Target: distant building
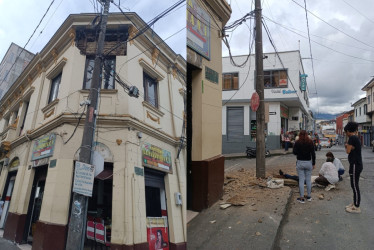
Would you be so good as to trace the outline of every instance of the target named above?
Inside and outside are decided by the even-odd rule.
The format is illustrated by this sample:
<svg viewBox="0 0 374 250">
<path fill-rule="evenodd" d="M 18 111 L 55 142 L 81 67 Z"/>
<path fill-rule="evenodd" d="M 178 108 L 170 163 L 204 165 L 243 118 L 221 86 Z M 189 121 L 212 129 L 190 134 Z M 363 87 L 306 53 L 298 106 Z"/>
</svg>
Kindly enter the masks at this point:
<svg viewBox="0 0 374 250">
<path fill-rule="evenodd" d="M 374 78 L 373 78 L 368 81 L 368 83 L 361 89 L 364 91 L 366 91 L 367 109 L 367 117 L 368 115 L 371 119 L 370 136 L 370 141 L 374 139 L 374 105 L 373 101 L 374 95 Z"/>
<path fill-rule="evenodd" d="M 344 128 L 343 121 L 348 119 L 349 114 L 348 113 L 347 111 L 336 116 L 336 132 L 339 144 L 343 144 L 344 138 Z"/>
<path fill-rule="evenodd" d="M 351 105 L 354 109 L 354 121 L 358 123 L 358 135 L 361 140 L 363 146 L 370 146 L 371 142 L 371 138 L 372 122 L 371 114 L 368 114 L 367 109 L 367 97 L 363 97 Z"/>
<path fill-rule="evenodd" d="M 264 73 L 265 123 L 265 132 L 267 136 L 267 145 L 270 149 L 281 148 L 281 141 L 282 135 L 288 131 L 308 130 L 313 128 L 313 120 L 309 106 L 309 94 L 307 90 L 304 69 L 299 51 L 288 51 L 278 53 L 282 61 L 280 61 L 276 53 L 265 53 L 264 55 L 267 59 L 263 61 Z M 244 153 L 246 146 L 255 146 L 256 142 L 256 113 L 250 109 L 251 97 L 255 90 L 255 56 L 251 55 L 248 63 L 251 67 L 248 73 L 248 66 L 243 68 L 236 67 L 231 64 L 229 56 L 222 59 L 223 66 L 222 111 L 222 131 L 223 153 Z M 235 56 L 234 60 L 241 64 L 247 58 L 247 54 L 243 56 Z"/>
<path fill-rule="evenodd" d="M 0 101 L 11 86 L 33 58 L 34 54 L 28 51 L 13 43 L 12 42 L 0 64 Z"/>
</svg>

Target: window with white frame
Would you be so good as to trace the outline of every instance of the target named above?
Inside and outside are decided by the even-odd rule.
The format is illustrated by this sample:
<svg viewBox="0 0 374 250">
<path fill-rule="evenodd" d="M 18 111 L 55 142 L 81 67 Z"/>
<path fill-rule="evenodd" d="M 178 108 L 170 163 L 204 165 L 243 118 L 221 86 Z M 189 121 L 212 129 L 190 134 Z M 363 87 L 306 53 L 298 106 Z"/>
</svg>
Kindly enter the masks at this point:
<svg viewBox="0 0 374 250">
<path fill-rule="evenodd" d="M 223 81 L 223 85 L 222 89 L 225 90 L 238 90 L 239 88 L 239 84 L 238 73 L 223 73 L 222 75 Z"/>
<path fill-rule="evenodd" d="M 268 70 L 264 71 L 264 87 L 267 88 L 287 88 L 288 86 L 288 77 L 287 70 Z"/>
<path fill-rule="evenodd" d="M 62 71 L 61 73 L 57 75 L 57 76 L 53 78 L 51 82 L 51 86 L 49 96 L 48 103 L 50 103 L 56 99 L 57 99 L 59 88 L 61 81 L 62 75 Z"/>
<path fill-rule="evenodd" d="M 367 98 L 367 104 L 370 104 L 371 99 L 371 95 L 368 95 Z"/>
</svg>

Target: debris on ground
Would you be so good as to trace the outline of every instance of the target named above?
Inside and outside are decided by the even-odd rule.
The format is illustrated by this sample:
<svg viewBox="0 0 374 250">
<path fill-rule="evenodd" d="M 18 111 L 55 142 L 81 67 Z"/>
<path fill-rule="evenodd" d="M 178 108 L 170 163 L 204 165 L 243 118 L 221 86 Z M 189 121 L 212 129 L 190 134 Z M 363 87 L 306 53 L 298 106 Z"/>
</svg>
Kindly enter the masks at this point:
<svg viewBox="0 0 374 250">
<path fill-rule="evenodd" d="M 224 204 L 220 205 L 220 207 L 221 209 L 225 209 L 231 206 L 231 204 Z"/>
<path fill-rule="evenodd" d="M 324 198 L 324 194 L 321 194 L 317 197 L 321 200 L 325 199 Z"/>
<path fill-rule="evenodd" d="M 259 232 L 256 232 L 255 234 L 256 236 L 260 236 L 263 235 Z"/>
<path fill-rule="evenodd" d="M 284 180 L 282 179 L 269 179 L 271 180 L 267 181 L 267 187 L 270 188 L 274 189 L 276 188 L 280 188 L 284 186 Z"/>
<path fill-rule="evenodd" d="M 243 206 L 248 203 L 246 200 L 246 198 L 239 195 L 236 195 L 232 197 L 228 199 L 227 198 L 227 203 L 229 203 L 235 206 Z"/>
<path fill-rule="evenodd" d="M 210 221 L 211 224 L 213 224 L 217 221 L 215 220 Z"/>
</svg>

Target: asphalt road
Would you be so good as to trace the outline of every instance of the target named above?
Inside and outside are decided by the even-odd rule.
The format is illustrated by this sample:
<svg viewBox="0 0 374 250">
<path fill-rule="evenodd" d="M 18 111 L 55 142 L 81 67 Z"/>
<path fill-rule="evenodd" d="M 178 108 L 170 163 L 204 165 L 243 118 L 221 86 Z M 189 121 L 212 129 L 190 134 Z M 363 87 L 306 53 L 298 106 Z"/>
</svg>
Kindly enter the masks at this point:
<svg viewBox="0 0 374 250">
<path fill-rule="evenodd" d="M 317 152 L 317 163 L 316 169 L 320 167 L 325 158 L 325 154 L 327 150 L 331 150 L 337 158 L 341 159 L 343 164 L 346 168 L 346 172 L 343 176 L 344 180 L 338 184 L 337 188 L 327 192 L 322 189 L 317 188 L 313 188 L 312 195 L 313 201 L 302 204 L 295 202 L 296 198 L 298 197 L 297 188 L 293 189 L 294 193 L 288 211 L 285 215 L 286 219 L 281 228 L 281 233 L 275 248 L 278 249 L 360 249 L 364 250 L 374 249 L 374 198 L 373 194 L 374 174 L 374 154 L 370 148 L 364 148 L 362 152 L 364 168 L 361 174 L 360 184 L 361 196 L 361 214 L 350 214 L 345 211 L 345 206 L 352 202 L 353 196 L 349 180 L 347 155 L 342 146 L 335 146 L 330 149 L 323 149 Z M 318 199 L 318 195 L 323 193 L 326 197 L 322 200 Z"/>
</svg>

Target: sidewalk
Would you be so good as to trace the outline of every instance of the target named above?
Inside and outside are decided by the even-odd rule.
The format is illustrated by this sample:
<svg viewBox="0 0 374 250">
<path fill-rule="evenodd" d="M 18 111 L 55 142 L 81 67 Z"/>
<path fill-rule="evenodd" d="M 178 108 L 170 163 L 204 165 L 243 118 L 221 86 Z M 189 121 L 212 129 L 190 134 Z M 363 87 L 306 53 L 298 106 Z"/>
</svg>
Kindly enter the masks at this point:
<svg viewBox="0 0 374 250">
<path fill-rule="evenodd" d="M 3 238 L 3 236 L 4 230 L 0 229 L 0 249 L 3 250 L 31 250 L 32 248 L 32 246 L 27 244 L 24 244 L 20 245 L 12 242 Z"/>
<path fill-rule="evenodd" d="M 292 148 L 291 148 L 287 151 L 283 150 L 285 149 L 280 149 L 268 150 L 270 151 L 270 155 L 272 156 L 288 154 L 292 154 Z M 224 159 L 242 158 L 246 157 L 246 153 L 244 151 L 243 153 L 238 153 L 224 154 L 222 155 L 226 158 Z"/>
</svg>

